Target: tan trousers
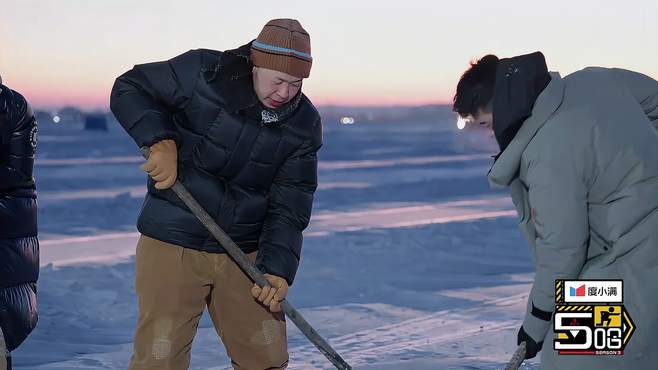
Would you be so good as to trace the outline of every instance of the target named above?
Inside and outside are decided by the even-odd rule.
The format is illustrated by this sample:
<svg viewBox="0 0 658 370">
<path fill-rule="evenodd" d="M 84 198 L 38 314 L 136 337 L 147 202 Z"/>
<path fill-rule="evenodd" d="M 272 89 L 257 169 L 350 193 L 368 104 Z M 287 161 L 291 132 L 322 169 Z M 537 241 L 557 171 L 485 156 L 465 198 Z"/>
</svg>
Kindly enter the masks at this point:
<svg viewBox="0 0 658 370">
<path fill-rule="evenodd" d="M 4 335 L 1 328 L 0 329 L 0 370 L 8 370 L 8 365 L 7 361 L 9 353 L 8 352 L 6 347 L 6 343 L 4 337 Z"/>
<path fill-rule="evenodd" d="M 134 341 L 134 350 L 129 370 L 184 370 L 189 368 L 192 341 L 196 333 L 199 321 L 206 306 L 214 325 L 226 348 L 234 369 L 262 370 L 269 369 L 286 369 L 288 361 L 287 342 L 285 319 L 281 313 L 273 314 L 251 296 L 252 282 L 239 268 L 228 255 L 208 253 L 184 248 L 147 237 L 142 235 L 137 245 L 136 262 L 136 291 L 139 303 L 139 318 Z M 248 255 L 252 261 L 257 257 L 255 252 Z"/>
</svg>

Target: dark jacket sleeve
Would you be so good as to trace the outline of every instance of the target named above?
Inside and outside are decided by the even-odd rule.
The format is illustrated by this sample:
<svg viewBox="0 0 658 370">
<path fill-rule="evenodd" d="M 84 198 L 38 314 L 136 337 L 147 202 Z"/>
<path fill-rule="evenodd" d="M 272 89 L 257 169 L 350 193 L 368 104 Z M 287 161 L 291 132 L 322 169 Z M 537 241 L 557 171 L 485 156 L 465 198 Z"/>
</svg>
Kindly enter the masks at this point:
<svg viewBox="0 0 658 370">
<path fill-rule="evenodd" d="M 313 129 L 313 137 L 305 141 L 284 163 L 278 171 L 275 177 L 269 193 L 269 201 L 267 214 L 261 235 L 258 255 L 256 263 L 258 268 L 263 272 L 285 278 L 290 286 L 292 285 L 299 263 L 303 239 L 302 232 L 308 226 L 311 215 L 314 193 L 317 188 L 317 152 L 322 144 L 322 134 L 321 123 L 319 119 L 315 123 Z"/>
<path fill-rule="evenodd" d="M 194 90 L 201 68 L 201 52 L 197 50 L 192 50 L 167 61 L 157 62 L 138 65 L 115 80 L 110 99 L 110 108 L 127 133 L 132 137 L 139 147 L 149 146 L 165 139 L 171 139 L 179 143 L 180 136 L 173 123 L 172 114 L 184 109 Z"/>
<path fill-rule="evenodd" d="M 6 161 L 0 162 L 0 191 L 33 184 L 33 168 L 36 145 L 37 124 L 31 108 L 23 96 L 2 86 L 3 91 L 0 97 L 0 123 L 2 151 L 6 153 Z"/>
</svg>

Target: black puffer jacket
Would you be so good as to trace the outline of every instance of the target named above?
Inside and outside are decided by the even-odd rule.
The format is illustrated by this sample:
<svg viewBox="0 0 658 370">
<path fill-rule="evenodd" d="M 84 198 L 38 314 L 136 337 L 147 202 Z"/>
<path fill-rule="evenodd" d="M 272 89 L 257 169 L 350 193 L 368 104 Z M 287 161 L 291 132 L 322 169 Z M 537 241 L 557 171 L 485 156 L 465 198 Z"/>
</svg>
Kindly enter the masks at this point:
<svg viewBox="0 0 658 370">
<path fill-rule="evenodd" d="M 31 109 L 25 99 L 18 93 L 0 84 L 0 323 L 9 351 L 19 346 L 33 329 L 37 323 L 36 298 L 36 283 L 39 272 L 39 250 L 37 235 L 37 209 L 35 185 L 32 173 L 36 145 L 37 125 Z"/>
<path fill-rule="evenodd" d="M 139 146 L 149 146 L 163 139 L 174 139 L 178 146 L 178 178 L 206 210 L 240 247 L 246 253 L 258 250 L 257 266 L 264 272 L 283 277 L 292 284 L 298 265 L 302 243 L 302 232 L 308 224 L 317 183 L 317 152 L 322 143 L 322 130 L 319 115 L 310 101 L 301 94 L 296 110 L 279 125 L 265 125 L 253 112 L 261 105 L 253 89 L 248 44 L 238 49 L 224 52 L 202 49 L 190 51 L 168 61 L 138 65 L 117 79 L 111 93 L 111 109 L 123 127 Z M 171 190 L 158 191 L 149 178 L 148 191 L 137 225 L 141 233 L 160 240 L 192 249 L 221 253 L 225 252 Z"/>
</svg>

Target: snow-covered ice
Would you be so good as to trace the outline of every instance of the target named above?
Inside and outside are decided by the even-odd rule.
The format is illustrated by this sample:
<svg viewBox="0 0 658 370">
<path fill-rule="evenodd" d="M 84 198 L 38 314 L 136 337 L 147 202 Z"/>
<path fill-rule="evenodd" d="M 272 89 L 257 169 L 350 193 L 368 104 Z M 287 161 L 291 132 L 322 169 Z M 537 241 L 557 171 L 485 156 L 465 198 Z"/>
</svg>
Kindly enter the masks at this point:
<svg viewBox="0 0 658 370">
<path fill-rule="evenodd" d="M 479 131 L 457 132 L 450 123 L 363 123 L 351 126 L 326 124 L 324 146 L 320 155 L 320 182 L 310 228 L 306 231 L 301 267 L 288 299 L 355 369 L 500 369 L 514 351 L 516 332 L 521 322 L 533 273 L 529 254 L 519 232 L 514 208 L 506 193 L 490 191 L 485 177 L 496 149 L 491 141 Z M 42 125 L 36 172 L 39 190 L 42 277 L 39 282 L 39 323 L 37 329 L 14 355 L 17 369 L 126 369 L 131 352 L 131 341 L 137 317 L 133 259 L 137 234 L 135 224 L 144 192 L 145 177 L 137 167 L 142 161 L 133 142 L 115 126 L 107 133 L 83 132 L 61 126 Z M 220 341 L 206 314 L 193 345 L 191 369 L 215 370 L 231 368 Z M 332 369 L 330 363 L 289 323 L 290 369 Z M 532 361 L 523 368 L 536 369 Z"/>
</svg>

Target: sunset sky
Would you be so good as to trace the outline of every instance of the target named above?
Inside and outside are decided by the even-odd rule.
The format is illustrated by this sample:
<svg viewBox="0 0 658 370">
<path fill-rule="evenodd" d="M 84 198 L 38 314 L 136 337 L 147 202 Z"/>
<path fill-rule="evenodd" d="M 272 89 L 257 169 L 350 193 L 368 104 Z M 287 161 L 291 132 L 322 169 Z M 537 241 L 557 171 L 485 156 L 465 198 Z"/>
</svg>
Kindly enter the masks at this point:
<svg viewBox="0 0 658 370">
<path fill-rule="evenodd" d="M 167 59 L 193 48 L 227 49 L 237 47 L 255 38 L 268 19 L 285 17 L 298 19 L 310 34 L 314 61 L 310 79 L 304 83 L 304 91 L 316 104 L 379 105 L 446 103 L 450 101 L 457 81 L 471 59 L 490 53 L 505 57 L 539 50 L 545 53 L 550 69 L 566 74 L 590 65 L 621 67 L 638 71 L 658 79 L 658 2 L 654 0 L 570 0 L 534 1 L 524 0 L 418 1 L 335 0 L 329 1 L 271 1 L 61 0 L 3 0 L 0 15 L 0 73 L 7 85 L 22 92 L 37 108 L 53 108 L 71 104 L 88 110 L 108 108 L 109 92 L 115 78 L 135 64 Z"/>
</svg>

